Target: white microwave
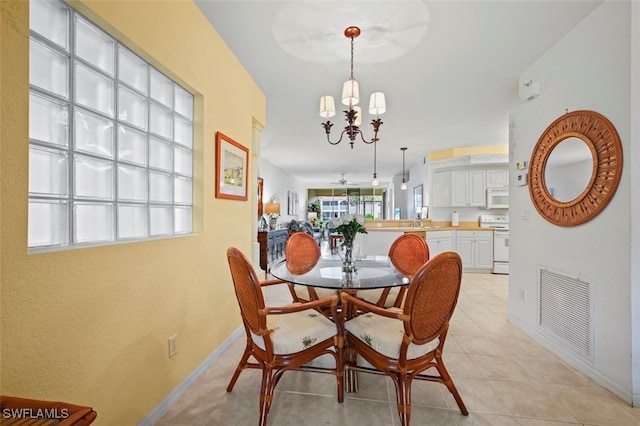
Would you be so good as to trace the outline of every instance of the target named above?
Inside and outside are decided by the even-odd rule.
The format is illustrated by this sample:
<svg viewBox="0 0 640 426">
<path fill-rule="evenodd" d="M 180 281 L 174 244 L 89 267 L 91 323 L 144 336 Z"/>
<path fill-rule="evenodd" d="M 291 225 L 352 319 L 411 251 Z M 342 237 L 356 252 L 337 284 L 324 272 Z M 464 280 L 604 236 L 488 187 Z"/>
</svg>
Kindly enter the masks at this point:
<svg viewBox="0 0 640 426">
<path fill-rule="evenodd" d="M 509 207 L 509 191 L 507 187 L 503 188 L 487 188 L 486 209 L 505 209 Z"/>
</svg>

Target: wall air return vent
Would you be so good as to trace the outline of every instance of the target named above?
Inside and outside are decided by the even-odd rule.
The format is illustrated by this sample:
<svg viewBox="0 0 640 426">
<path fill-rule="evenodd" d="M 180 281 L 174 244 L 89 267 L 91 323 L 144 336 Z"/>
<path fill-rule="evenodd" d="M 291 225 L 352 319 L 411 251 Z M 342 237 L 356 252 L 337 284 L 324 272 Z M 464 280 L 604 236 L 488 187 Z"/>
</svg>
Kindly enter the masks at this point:
<svg viewBox="0 0 640 426">
<path fill-rule="evenodd" d="M 539 292 L 539 324 L 546 334 L 589 360 L 593 361 L 592 304 L 592 285 L 575 277 L 570 277 L 540 266 L 538 270 Z"/>
</svg>

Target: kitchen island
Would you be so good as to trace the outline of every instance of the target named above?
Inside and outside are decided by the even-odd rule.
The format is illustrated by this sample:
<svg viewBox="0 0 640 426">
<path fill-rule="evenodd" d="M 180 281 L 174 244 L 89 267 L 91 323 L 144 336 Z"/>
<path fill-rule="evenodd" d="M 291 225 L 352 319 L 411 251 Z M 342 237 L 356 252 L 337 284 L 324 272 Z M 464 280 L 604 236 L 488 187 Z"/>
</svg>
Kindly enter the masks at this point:
<svg viewBox="0 0 640 426">
<path fill-rule="evenodd" d="M 451 222 L 411 221 L 367 221 L 365 224 L 368 234 L 357 234 L 356 242 L 359 246 L 359 256 L 376 255 L 387 255 L 390 247 L 394 240 L 405 233 L 415 233 L 421 235 L 428 243 L 431 257 L 438 253 L 451 250 L 459 253 L 463 259 L 463 266 L 466 272 L 491 272 L 493 260 L 493 229 L 480 227 L 478 222 L 461 222 L 455 227 L 451 226 Z"/>
</svg>

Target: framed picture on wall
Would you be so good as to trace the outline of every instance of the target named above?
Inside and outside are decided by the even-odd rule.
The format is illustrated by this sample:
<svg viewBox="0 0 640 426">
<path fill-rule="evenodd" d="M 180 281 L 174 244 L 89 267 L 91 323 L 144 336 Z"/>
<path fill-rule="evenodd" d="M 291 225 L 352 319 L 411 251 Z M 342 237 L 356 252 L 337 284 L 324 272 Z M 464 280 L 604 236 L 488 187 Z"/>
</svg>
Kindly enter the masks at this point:
<svg viewBox="0 0 640 426">
<path fill-rule="evenodd" d="M 422 205 L 423 185 L 421 184 L 413 188 L 414 213 L 414 215 L 417 217 L 418 214 L 421 214 L 422 210 Z"/>
<path fill-rule="evenodd" d="M 248 197 L 248 148 L 247 148 L 220 132 L 216 133 L 216 182 L 215 197 L 220 198 L 247 201 Z"/>
<path fill-rule="evenodd" d="M 257 215 L 259 219 L 263 214 L 264 207 L 263 202 L 263 197 L 264 179 L 260 177 L 258 177 L 257 182 Z"/>
<path fill-rule="evenodd" d="M 292 191 L 287 191 L 287 214 L 293 216 L 297 215 L 299 211 L 298 208 L 298 203 L 299 199 L 297 193 Z"/>
</svg>

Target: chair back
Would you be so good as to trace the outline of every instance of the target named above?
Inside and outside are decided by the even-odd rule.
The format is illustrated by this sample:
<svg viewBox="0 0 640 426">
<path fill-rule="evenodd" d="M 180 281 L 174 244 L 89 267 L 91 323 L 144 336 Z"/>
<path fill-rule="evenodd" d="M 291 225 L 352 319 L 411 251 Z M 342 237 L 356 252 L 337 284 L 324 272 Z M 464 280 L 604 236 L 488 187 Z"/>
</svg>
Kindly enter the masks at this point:
<svg viewBox="0 0 640 426">
<path fill-rule="evenodd" d="M 301 275 L 310 271 L 317 263 L 320 257 L 321 253 L 319 245 L 314 237 L 304 232 L 295 232 L 288 238 L 285 248 L 285 254 L 287 267 L 290 272 L 296 275 Z"/>
<path fill-rule="evenodd" d="M 404 322 L 405 334 L 413 337 L 413 344 L 424 344 L 447 332 L 449 321 L 455 308 L 460 290 L 462 275 L 462 264 L 459 253 L 448 251 L 437 254 L 420 268 L 412 279 L 407 292 L 404 308 L 404 313 L 410 315 L 410 320 Z"/>
<path fill-rule="evenodd" d="M 405 233 L 397 238 L 390 247 L 388 256 L 396 269 L 402 274 L 409 277 L 413 277 L 416 273 L 429 259 L 429 248 L 424 238 L 417 234 L 409 233 Z"/>
<path fill-rule="evenodd" d="M 266 330 L 266 320 L 265 316 L 259 314 L 259 310 L 264 309 L 265 305 L 263 296 L 259 280 L 253 267 L 243 253 L 235 247 L 232 247 L 227 249 L 227 257 L 230 269 L 235 292 L 245 326 L 256 335 L 262 335 L 261 330 Z"/>
</svg>

